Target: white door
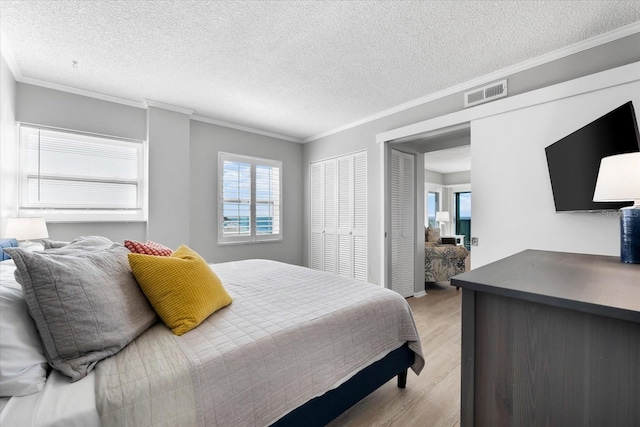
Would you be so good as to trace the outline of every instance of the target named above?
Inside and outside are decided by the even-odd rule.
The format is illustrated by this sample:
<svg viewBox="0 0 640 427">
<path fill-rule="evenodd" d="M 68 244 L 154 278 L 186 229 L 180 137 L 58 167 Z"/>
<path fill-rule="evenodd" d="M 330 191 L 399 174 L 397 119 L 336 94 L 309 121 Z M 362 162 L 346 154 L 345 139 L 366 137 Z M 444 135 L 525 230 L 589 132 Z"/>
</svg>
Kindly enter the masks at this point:
<svg viewBox="0 0 640 427">
<path fill-rule="evenodd" d="M 366 152 L 353 154 L 311 164 L 311 218 L 310 267 L 366 281 L 368 277 L 367 248 L 367 161 Z"/>
<path fill-rule="evenodd" d="M 352 221 L 352 205 L 354 187 L 353 186 L 353 156 L 344 156 L 337 159 L 338 192 L 337 201 L 337 239 L 338 253 L 337 270 L 338 274 L 349 277 L 353 277 L 353 244 Z"/>
<path fill-rule="evenodd" d="M 352 155 L 337 158 L 337 237 L 338 255 L 337 266 L 338 274 L 366 281 L 368 277 L 367 250 L 367 174 L 366 151 Z"/>
<path fill-rule="evenodd" d="M 353 277 L 360 280 L 367 281 L 368 277 L 367 238 L 367 152 L 362 152 L 353 155 L 353 198 L 352 221 L 353 245 Z"/>
<path fill-rule="evenodd" d="M 323 236 L 323 211 L 323 164 L 320 162 L 311 164 L 311 202 L 310 215 L 311 231 L 310 254 L 310 267 L 317 270 L 323 270 L 324 241 Z"/>
<path fill-rule="evenodd" d="M 337 182 L 336 177 L 336 160 L 332 159 L 323 162 L 323 270 L 333 273 L 337 273 L 337 216 L 336 195 L 337 191 L 336 186 Z"/>
<path fill-rule="evenodd" d="M 414 218 L 415 206 L 415 156 L 392 149 L 391 154 L 391 288 L 405 297 L 412 296 L 414 292 L 414 254 L 415 222 Z"/>
</svg>

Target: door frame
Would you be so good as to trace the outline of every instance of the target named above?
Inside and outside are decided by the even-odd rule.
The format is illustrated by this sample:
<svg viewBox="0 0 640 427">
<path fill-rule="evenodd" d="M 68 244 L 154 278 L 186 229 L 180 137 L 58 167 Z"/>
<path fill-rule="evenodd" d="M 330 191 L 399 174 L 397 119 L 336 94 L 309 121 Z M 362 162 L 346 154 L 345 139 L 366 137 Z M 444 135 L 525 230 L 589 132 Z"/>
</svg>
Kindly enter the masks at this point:
<svg viewBox="0 0 640 427">
<path fill-rule="evenodd" d="M 382 262 L 380 268 L 380 285 L 391 289 L 391 214 L 390 169 L 391 149 L 406 152 L 415 156 L 414 189 L 415 193 L 414 202 L 414 232 L 416 236 L 413 267 L 414 273 L 414 296 L 422 296 L 427 293 L 423 290 L 424 282 L 424 241 L 418 238 L 419 232 L 424 226 L 425 207 L 424 180 L 424 158 L 419 151 L 401 148 L 401 143 L 411 142 L 413 138 L 418 136 L 414 133 L 410 133 L 404 137 L 398 137 L 393 140 L 378 140 L 380 148 L 381 169 L 380 198 L 381 225 L 380 232 L 382 237 L 380 246 L 380 250 Z M 444 128 L 420 133 L 420 139 L 430 139 L 435 143 L 453 133 L 457 133 L 470 128 L 470 122 L 465 122 Z"/>
</svg>

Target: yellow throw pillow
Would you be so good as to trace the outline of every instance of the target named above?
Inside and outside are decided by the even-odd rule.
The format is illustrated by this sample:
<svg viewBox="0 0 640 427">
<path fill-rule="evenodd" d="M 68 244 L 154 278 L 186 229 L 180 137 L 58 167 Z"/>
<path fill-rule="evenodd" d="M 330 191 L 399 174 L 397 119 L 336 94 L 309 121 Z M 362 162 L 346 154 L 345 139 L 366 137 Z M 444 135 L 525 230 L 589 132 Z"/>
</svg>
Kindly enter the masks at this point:
<svg viewBox="0 0 640 427">
<path fill-rule="evenodd" d="M 224 288 L 220 280 L 207 263 L 200 255 L 185 245 L 181 245 L 171 256 L 163 257 L 132 253 L 128 254 L 129 264 L 140 287 L 157 313 L 174 334 L 181 335 L 196 327 L 210 315 L 221 308 L 231 303 L 232 299 Z"/>
</svg>

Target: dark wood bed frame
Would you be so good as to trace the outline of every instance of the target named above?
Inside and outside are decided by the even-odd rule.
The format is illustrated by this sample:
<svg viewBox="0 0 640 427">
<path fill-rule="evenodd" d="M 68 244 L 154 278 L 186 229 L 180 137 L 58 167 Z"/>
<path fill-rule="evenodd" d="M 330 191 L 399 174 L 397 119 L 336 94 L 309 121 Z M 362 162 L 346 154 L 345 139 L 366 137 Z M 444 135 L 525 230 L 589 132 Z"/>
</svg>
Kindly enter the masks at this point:
<svg viewBox="0 0 640 427">
<path fill-rule="evenodd" d="M 286 415 L 271 426 L 275 427 L 303 426 L 308 427 L 325 425 L 395 376 L 398 376 L 398 388 L 405 388 L 408 368 L 413 364 L 414 354 L 405 343 L 403 346 L 389 353 L 382 359 L 366 367 L 336 389 L 331 390 L 322 395 L 311 400 Z"/>
</svg>

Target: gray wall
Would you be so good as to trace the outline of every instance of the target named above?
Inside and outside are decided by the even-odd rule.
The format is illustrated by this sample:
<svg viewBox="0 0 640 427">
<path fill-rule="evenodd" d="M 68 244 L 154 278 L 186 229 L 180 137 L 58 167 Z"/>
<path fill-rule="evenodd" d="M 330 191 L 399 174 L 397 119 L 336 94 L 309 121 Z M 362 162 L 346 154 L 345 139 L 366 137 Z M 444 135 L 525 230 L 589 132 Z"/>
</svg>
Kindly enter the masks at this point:
<svg viewBox="0 0 640 427">
<path fill-rule="evenodd" d="M 146 121 L 146 110 L 125 105 L 60 91 L 18 82 L 18 98 L 16 108 L 16 120 L 22 122 L 113 136 L 139 140 L 145 140 L 147 136 Z"/>
<path fill-rule="evenodd" d="M 6 225 L 6 218 L 11 217 L 16 210 L 17 190 L 16 170 L 17 158 L 17 154 L 16 145 L 12 143 L 16 140 L 16 127 L 15 114 L 17 85 L 5 61 L 4 57 L 0 57 L 1 61 L 0 66 L 0 237 L 5 237 L 3 233 Z"/>
<path fill-rule="evenodd" d="M 363 149 L 368 150 L 368 177 L 369 189 L 368 193 L 369 219 L 369 254 L 371 268 L 370 279 L 373 283 L 379 283 L 379 271 L 381 236 L 380 228 L 381 168 L 381 150 L 375 140 L 376 134 L 464 109 L 463 94 L 458 93 L 385 117 L 306 143 L 303 151 L 304 189 L 309 187 L 308 167 L 311 162 Z M 631 63 L 640 60 L 640 33 L 629 36 L 509 76 L 509 97 L 536 89 Z M 308 266 L 309 238 L 309 192 L 305 191 L 304 208 L 304 263 Z M 416 281 L 415 293 L 423 291 L 423 285 Z M 416 181 L 418 185 L 418 194 L 423 194 L 422 181 Z M 474 181 L 474 192 L 477 185 Z"/>
<path fill-rule="evenodd" d="M 424 182 L 426 183 L 444 185 L 450 185 L 469 184 L 471 179 L 471 171 L 467 171 L 448 173 L 445 174 L 436 172 L 429 170 L 424 170 Z"/>
<path fill-rule="evenodd" d="M 50 238 L 60 240 L 70 240 L 81 235 L 103 235 L 115 241 L 127 239 L 157 241 L 175 249 L 180 244 L 187 244 L 212 263 L 250 258 L 265 258 L 302 265 L 302 145 L 291 142 L 192 120 L 189 115 L 154 107 L 143 109 L 22 83 L 16 84 L 9 71 L 8 76 L 3 73 L 2 94 L 3 115 L 8 125 L 3 122 L 2 145 L 15 146 L 15 121 L 148 141 L 149 192 L 148 197 L 149 214 L 147 222 L 118 222 L 48 223 Z M 217 152 L 222 151 L 274 159 L 283 161 L 284 194 L 283 227 L 284 241 L 247 245 L 217 246 Z M 2 218 L 16 215 L 14 206 L 12 212 L 3 213 Z M 15 120 L 11 117 L 15 110 Z"/>
<path fill-rule="evenodd" d="M 146 110 L 60 91 L 21 83 L 17 83 L 16 121 L 40 125 L 140 140 L 146 140 Z M 122 241 L 123 239 L 146 240 L 146 224 L 142 222 L 92 223 L 47 223 L 48 227 L 50 238 L 60 240 L 71 240 L 81 235 L 102 235 L 116 241 Z"/>
<path fill-rule="evenodd" d="M 191 120 L 191 180 L 193 184 L 190 189 L 191 205 L 190 221 L 191 225 L 190 241 L 193 249 L 212 262 L 220 262 L 251 258 L 270 259 L 300 265 L 302 264 L 302 148 L 301 144 L 232 129 L 194 120 Z M 218 219 L 217 201 L 218 193 L 218 155 L 219 151 L 278 160 L 283 162 L 282 178 L 283 182 L 283 241 L 256 244 L 218 245 L 217 241 L 218 231 L 216 226 Z"/>
<path fill-rule="evenodd" d="M 444 184 L 444 174 L 437 172 L 436 172 L 429 170 L 425 170 L 424 175 L 425 179 L 425 183 L 437 184 L 442 185 Z"/>
<path fill-rule="evenodd" d="M 147 238 L 175 249 L 181 244 L 189 245 L 190 227 L 190 190 L 191 186 L 190 171 L 190 115 L 149 106 L 147 114 L 149 154 L 148 159 L 148 205 Z"/>
<path fill-rule="evenodd" d="M 443 185 L 452 185 L 469 184 L 471 181 L 471 171 L 462 171 L 464 172 L 459 172 L 444 174 L 444 178 Z"/>
</svg>

